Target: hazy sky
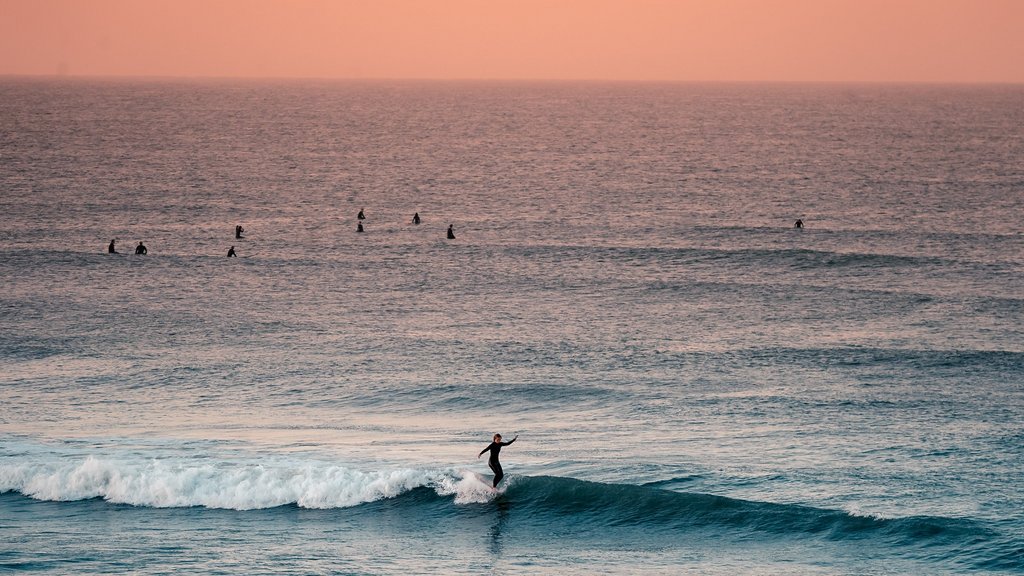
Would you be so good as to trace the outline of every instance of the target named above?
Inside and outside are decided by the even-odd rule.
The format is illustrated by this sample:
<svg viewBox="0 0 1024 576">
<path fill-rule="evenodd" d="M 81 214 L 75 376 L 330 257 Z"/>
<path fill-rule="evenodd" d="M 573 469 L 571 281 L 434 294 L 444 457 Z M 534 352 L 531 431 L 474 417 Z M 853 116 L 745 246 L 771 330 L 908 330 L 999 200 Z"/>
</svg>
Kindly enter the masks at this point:
<svg viewBox="0 0 1024 576">
<path fill-rule="evenodd" d="M 614 79 L 633 80 L 700 80 L 1024 82 L 1024 0 L 0 0 L 0 74 L 33 74 L 273 77 Z"/>
</svg>

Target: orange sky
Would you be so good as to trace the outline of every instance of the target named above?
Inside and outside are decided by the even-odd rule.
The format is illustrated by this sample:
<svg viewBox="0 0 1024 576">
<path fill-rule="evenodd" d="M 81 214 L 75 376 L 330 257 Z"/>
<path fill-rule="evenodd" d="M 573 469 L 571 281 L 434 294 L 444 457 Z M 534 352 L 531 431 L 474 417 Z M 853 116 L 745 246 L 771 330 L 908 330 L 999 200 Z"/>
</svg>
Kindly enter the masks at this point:
<svg viewBox="0 0 1024 576">
<path fill-rule="evenodd" d="M 598 79 L 644 80 L 1024 82 L 1024 0 L 0 0 L 0 74 L 41 74 L 266 77 Z"/>
</svg>

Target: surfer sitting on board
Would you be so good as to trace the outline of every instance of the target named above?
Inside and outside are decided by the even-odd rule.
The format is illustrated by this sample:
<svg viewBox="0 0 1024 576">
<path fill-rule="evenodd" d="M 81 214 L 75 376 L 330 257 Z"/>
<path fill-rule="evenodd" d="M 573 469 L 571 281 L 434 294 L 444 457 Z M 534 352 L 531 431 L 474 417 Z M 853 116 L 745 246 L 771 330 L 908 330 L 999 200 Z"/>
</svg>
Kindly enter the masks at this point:
<svg viewBox="0 0 1024 576">
<path fill-rule="evenodd" d="M 494 472 L 493 486 L 495 489 L 504 475 L 499 460 L 499 454 L 502 447 L 510 445 L 516 440 L 518 436 L 514 437 L 510 442 L 502 442 L 502 436 L 499 434 L 495 434 L 492 443 L 479 453 L 478 458 L 486 452 L 490 451 L 489 464 L 490 469 Z"/>
</svg>

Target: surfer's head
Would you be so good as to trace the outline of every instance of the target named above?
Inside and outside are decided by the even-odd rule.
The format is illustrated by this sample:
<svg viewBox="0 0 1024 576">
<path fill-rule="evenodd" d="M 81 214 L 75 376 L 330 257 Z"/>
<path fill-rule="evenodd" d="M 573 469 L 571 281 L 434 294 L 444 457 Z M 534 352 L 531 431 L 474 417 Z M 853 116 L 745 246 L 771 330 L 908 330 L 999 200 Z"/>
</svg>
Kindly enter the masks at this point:
<svg viewBox="0 0 1024 576">
<path fill-rule="evenodd" d="M 493 437 L 493 441 L 498 442 L 500 442 L 502 438 L 501 434 L 495 434 Z"/>
</svg>

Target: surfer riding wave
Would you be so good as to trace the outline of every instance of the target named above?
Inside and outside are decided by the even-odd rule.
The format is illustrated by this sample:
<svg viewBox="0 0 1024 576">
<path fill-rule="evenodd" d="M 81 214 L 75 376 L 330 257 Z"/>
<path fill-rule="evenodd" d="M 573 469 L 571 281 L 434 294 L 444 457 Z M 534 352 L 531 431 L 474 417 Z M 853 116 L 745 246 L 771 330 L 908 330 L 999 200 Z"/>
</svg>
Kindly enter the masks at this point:
<svg viewBox="0 0 1024 576">
<path fill-rule="evenodd" d="M 502 438 L 501 434 L 495 434 L 491 443 L 479 453 L 478 458 L 486 452 L 491 451 L 488 464 L 494 474 L 493 487 L 496 488 L 504 475 L 499 459 L 499 454 L 502 447 L 512 444 L 519 436 L 514 437 L 510 442 L 502 442 Z"/>
</svg>

